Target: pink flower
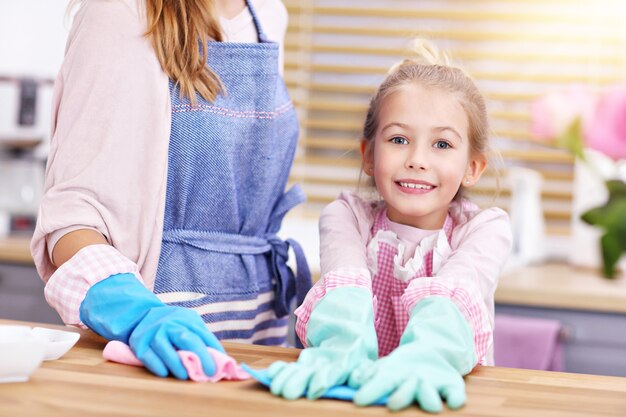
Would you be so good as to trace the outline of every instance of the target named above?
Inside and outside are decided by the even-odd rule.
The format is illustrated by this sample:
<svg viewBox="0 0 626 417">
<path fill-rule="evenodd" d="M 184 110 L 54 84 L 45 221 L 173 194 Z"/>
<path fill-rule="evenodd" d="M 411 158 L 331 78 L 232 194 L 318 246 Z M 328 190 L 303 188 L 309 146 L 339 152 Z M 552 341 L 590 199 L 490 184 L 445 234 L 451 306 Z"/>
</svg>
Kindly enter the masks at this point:
<svg viewBox="0 0 626 417">
<path fill-rule="evenodd" d="M 596 108 L 588 123 L 584 124 L 584 139 L 586 146 L 601 152 L 612 158 L 617 160 L 626 158 L 626 86 L 620 86 L 609 90 L 605 95 L 601 96 Z"/>
<path fill-rule="evenodd" d="M 592 115 L 596 101 L 595 96 L 586 85 L 573 85 L 564 90 L 550 92 L 536 99 L 531 105 L 531 132 L 536 139 L 553 142 L 566 133 L 567 131 L 577 118 L 581 118 L 584 124 L 588 119 Z"/>
</svg>

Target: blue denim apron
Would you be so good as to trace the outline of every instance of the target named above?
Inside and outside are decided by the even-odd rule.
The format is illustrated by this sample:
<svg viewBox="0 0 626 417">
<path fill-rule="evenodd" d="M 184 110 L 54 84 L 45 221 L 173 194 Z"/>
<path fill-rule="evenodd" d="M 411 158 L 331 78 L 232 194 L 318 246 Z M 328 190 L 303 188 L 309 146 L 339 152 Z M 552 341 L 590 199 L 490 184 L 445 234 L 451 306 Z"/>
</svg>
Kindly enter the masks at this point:
<svg viewBox="0 0 626 417">
<path fill-rule="evenodd" d="M 220 78 L 226 89 L 212 104 L 198 96 L 198 103 L 192 106 L 189 100 L 181 98 L 178 86 L 170 80 L 172 118 L 162 247 L 155 283 L 155 293 L 167 303 L 192 308 L 200 313 L 209 328 L 220 339 L 262 344 L 279 345 L 285 343 L 290 305 L 295 297 L 300 305 L 311 285 L 310 273 L 300 246 L 292 240 L 283 241 L 276 235 L 286 212 L 306 199 L 299 185 L 285 190 L 297 143 L 298 125 L 296 114 L 279 72 L 278 63 L 279 45 L 268 41 L 249 2 L 247 2 L 257 30 L 259 43 L 208 42 L 207 64 Z M 286 264 L 290 246 L 296 255 L 297 277 Z"/>
</svg>

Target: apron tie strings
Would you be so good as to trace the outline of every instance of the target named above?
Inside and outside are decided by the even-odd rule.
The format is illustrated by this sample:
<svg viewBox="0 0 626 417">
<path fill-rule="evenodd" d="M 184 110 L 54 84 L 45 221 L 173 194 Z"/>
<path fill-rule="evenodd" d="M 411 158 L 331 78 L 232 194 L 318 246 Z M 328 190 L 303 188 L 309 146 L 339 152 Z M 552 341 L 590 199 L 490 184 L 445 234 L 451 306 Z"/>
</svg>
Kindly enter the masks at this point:
<svg viewBox="0 0 626 417">
<path fill-rule="evenodd" d="M 163 231 L 163 241 L 173 243 L 188 245 L 202 250 L 228 254 L 243 255 L 256 255 L 269 253 L 272 271 L 276 281 L 275 309 L 277 317 L 282 317 L 290 313 L 290 303 L 295 296 L 299 306 L 303 302 L 308 290 L 312 287 L 311 274 L 302 247 L 293 239 L 282 240 L 276 233 L 280 228 L 284 215 L 292 208 L 306 199 L 300 187 L 296 185 L 283 195 L 272 211 L 268 233 L 262 236 L 253 236 L 229 233 L 196 230 L 174 229 Z M 297 271 L 295 276 L 287 264 L 290 247 L 294 251 Z"/>
</svg>

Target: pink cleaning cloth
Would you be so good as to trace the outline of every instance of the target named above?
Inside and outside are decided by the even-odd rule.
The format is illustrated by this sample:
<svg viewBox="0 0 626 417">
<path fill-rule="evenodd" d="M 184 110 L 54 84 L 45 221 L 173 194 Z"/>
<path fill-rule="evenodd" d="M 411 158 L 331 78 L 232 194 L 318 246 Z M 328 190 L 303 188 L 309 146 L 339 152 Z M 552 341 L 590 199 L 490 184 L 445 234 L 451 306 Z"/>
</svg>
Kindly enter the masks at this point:
<svg viewBox="0 0 626 417">
<path fill-rule="evenodd" d="M 208 376 L 204 373 L 200 359 L 195 353 L 188 351 L 179 351 L 177 352 L 184 366 L 188 372 L 190 379 L 196 382 L 217 382 L 221 380 L 244 380 L 252 377 L 241 368 L 233 358 L 213 348 L 206 348 L 216 364 L 216 371 L 214 375 Z M 133 366 L 143 366 L 142 362 L 137 358 L 128 345 L 119 341 L 109 341 L 103 351 L 103 357 L 107 360 Z"/>
<path fill-rule="evenodd" d="M 560 338 L 561 324 L 555 320 L 543 319 L 495 314 L 494 343 L 495 365 L 505 367 L 553 371 L 563 371 L 563 359 L 562 344 Z"/>
</svg>

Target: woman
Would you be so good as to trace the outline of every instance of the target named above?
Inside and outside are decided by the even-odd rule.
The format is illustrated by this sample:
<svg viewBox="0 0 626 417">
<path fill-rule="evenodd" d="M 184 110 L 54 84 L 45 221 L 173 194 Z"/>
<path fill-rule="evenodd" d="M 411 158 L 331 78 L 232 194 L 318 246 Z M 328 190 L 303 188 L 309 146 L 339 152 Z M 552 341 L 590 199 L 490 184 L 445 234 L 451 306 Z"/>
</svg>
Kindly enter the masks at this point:
<svg viewBox="0 0 626 417">
<path fill-rule="evenodd" d="M 188 379 L 175 350 L 191 350 L 200 356 L 208 376 L 215 370 L 205 347 L 221 348 L 217 339 L 273 344 L 285 343 L 289 305 L 296 292 L 302 297 L 310 285 L 310 276 L 300 248 L 294 241 L 281 241 L 276 235 L 286 211 L 305 199 L 297 186 L 284 193 L 298 134 L 297 119 L 279 72 L 279 44 L 269 41 L 261 25 L 266 23 L 272 40 L 283 40 L 287 13 L 279 0 L 237 1 L 90 0 L 82 2 L 68 39 L 66 55 L 55 85 L 53 129 L 44 193 L 31 249 L 40 274 L 46 283 L 45 296 L 67 324 L 85 325 L 106 338 L 127 342 L 138 358 L 156 375 Z M 295 251 L 299 267 L 297 278 L 285 264 L 290 245 Z"/>
</svg>

